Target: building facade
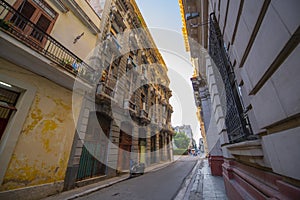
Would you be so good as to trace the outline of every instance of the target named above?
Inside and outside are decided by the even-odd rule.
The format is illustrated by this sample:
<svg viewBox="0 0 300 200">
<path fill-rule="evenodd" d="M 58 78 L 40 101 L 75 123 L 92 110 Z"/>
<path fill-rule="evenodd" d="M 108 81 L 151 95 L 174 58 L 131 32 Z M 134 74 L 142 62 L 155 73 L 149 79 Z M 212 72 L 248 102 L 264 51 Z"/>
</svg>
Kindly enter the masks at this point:
<svg viewBox="0 0 300 200">
<path fill-rule="evenodd" d="M 173 133 L 171 122 L 172 106 L 168 103 L 172 93 L 168 87 L 170 82 L 167 75 L 167 68 L 155 45 L 135 1 L 106 1 L 104 10 L 102 14 L 101 33 L 99 44 L 93 54 L 89 59 L 93 66 L 100 66 L 101 75 L 100 82 L 96 85 L 95 96 L 84 96 L 85 102 L 80 114 L 78 126 L 78 134 L 74 141 L 64 188 L 68 189 L 113 176 L 123 172 L 128 172 L 131 161 L 145 163 L 146 167 L 154 164 L 173 160 L 173 147 L 172 143 Z M 103 167 L 95 169 L 95 162 L 100 162 Z"/>
<path fill-rule="evenodd" d="M 39 199 L 66 189 L 90 183 L 90 179 L 97 180 L 113 176 L 129 169 L 129 161 L 143 162 L 147 166 L 160 162 L 172 160 L 172 137 L 171 118 L 172 108 L 168 101 L 172 93 L 168 88 L 167 68 L 150 35 L 135 2 L 115 1 L 104 1 L 100 4 L 95 4 L 91 1 L 69 0 L 64 1 L 14 0 L 0 0 L 1 15 L 0 38 L 1 51 L 0 56 L 0 85 L 1 141 L 0 197 L 14 199 Z M 123 41 L 118 42 L 116 38 L 118 34 L 138 27 L 144 30 L 134 34 L 130 31 Z M 141 45 L 142 41 L 148 41 L 147 45 Z"/>
<path fill-rule="evenodd" d="M 186 41 L 186 49 L 190 51 L 191 61 L 194 67 L 194 73 L 191 79 L 194 92 L 195 103 L 197 107 L 197 114 L 203 139 L 206 157 L 209 157 L 209 162 L 212 174 L 220 176 L 222 175 L 222 171 L 223 155 L 220 140 L 220 135 L 224 134 L 224 115 L 221 109 L 220 96 L 218 92 L 216 92 L 216 82 L 210 82 L 210 79 L 215 79 L 212 67 L 208 68 L 206 66 L 207 60 L 209 60 L 209 56 L 207 52 L 208 44 L 208 0 L 198 1 L 183 0 L 178 2 L 180 3 L 183 26 L 183 34 Z M 214 91 L 209 89 L 214 88 Z"/>
<path fill-rule="evenodd" d="M 184 133 L 190 140 L 188 149 L 189 148 L 191 149 L 197 146 L 195 141 L 193 137 L 193 133 L 190 125 L 181 125 L 183 126 L 178 126 L 174 127 L 174 132 L 179 133 Z"/>
<path fill-rule="evenodd" d="M 299 49 L 299 12 L 295 9 L 299 7 L 299 1 L 216 1 L 208 1 L 208 7 L 201 7 L 194 15 L 196 20 L 200 20 L 197 27 L 198 35 L 209 34 L 207 51 L 210 58 L 205 59 L 204 64 L 200 68 L 206 69 L 207 84 L 211 98 L 215 93 L 219 95 L 220 112 L 216 112 L 213 99 L 211 109 L 218 115 L 222 114 L 224 123 L 224 129 L 220 137 L 224 162 L 222 166 L 222 172 L 228 197 L 232 199 L 266 199 L 270 198 L 287 199 L 296 199 L 300 196 L 299 157 L 300 157 L 298 144 L 300 140 L 299 123 L 299 102 L 300 94 L 298 89 L 299 79 L 297 78 L 300 73 L 298 65 L 299 61 L 298 53 Z M 207 20 L 203 22 L 199 16 L 206 12 Z"/>
<path fill-rule="evenodd" d="M 9 0 L 0 2 L 1 16 L 1 54 L 0 59 L 1 83 L 1 143 L 0 196 L 5 199 L 26 198 L 33 199 L 52 194 L 62 189 L 75 131 L 75 126 L 72 114 L 72 93 L 74 81 L 79 72 L 75 66 L 80 65 L 92 75 L 94 70 L 83 60 L 95 46 L 97 41 L 97 35 L 100 31 L 100 19 L 88 5 L 83 5 L 78 8 L 82 1 L 67 6 L 54 1 Z M 94 77 L 82 76 L 80 82 L 89 88 Z M 78 17 L 82 12 L 89 13 L 83 17 Z M 83 32 L 84 34 L 81 39 L 75 41 Z"/>
</svg>

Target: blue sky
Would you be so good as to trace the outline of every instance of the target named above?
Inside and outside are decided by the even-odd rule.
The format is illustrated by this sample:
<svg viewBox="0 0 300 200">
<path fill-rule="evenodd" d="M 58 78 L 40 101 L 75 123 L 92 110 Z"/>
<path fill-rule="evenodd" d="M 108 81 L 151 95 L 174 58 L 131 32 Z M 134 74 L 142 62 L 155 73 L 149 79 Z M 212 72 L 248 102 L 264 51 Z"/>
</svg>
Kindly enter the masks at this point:
<svg viewBox="0 0 300 200">
<path fill-rule="evenodd" d="M 151 27 L 160 27 L 175 30 L 179 32 L 181 32 L 181 27 L 182 25 L 180 16 L 180 12 L 178 2 L 177 0 L 135 0 L 138 5 L 148 26 Z"/>
<path fill-rule="evenodd" d="M 181 31 L 182 25 L 179 7 L 178 0 L 135 0 L 151 33 L 154 40 L 164 59 L 169 70 L 168 74 L 171 81 L 170 87 L 173 92 L 173 96 L 170 101 L 174 109 L 174 112 L 172 118 L 172 125 L 175 126 L 185 124 L 190 124 L 193 131 L 194 137 L 198 143 L 200 135 L 199 125 L 196 116 L 196 109 L 193 96 L 192 87 L 190 79 L 193 73 L 193 68 L 190 62 L 189 53 L 185 51 L 182 33 Z"/>
</svg>

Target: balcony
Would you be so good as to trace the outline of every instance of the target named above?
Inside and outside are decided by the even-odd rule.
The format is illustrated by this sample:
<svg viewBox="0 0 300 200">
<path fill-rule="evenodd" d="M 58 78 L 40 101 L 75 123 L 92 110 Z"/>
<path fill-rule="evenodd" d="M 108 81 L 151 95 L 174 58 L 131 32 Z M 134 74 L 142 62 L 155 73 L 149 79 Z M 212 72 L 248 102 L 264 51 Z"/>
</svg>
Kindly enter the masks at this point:
<svg viewBox="0 0 300 200">
<path fill-rule="evenodd" d="M 108 85 L 108 84 L 104 82 L 100 82 L 97 86 L 96 95 L 96 102 L 99 103 L 103 103 L 101 102 L 105 103 L 110 104 L 114 97 L 114 89 Z"/>
<path fill-rule="evenodd" d="M 150 119 L 147 111 L 143 109 L 141 109 L 140 112 L 139 119 L 140 117 L 140 122 L 143 124 L 148 124 L 152 121 Z"/>
<path fill-rule="evenodd" d="M 139 68 L 137 64 L 134 62 L 132 58 L 128 58 L 127 61 L 127 65 L 126 69 L 127 73 L 128 71 L 132 72 L 136 75 L 138 75 L 138 68 Z"/>
<path fill-rule="evenodd" d="M 141 84 L 144 85 L 146 85 L 148 82 L 148 80 L 146 76 L 142 74 L 143 75 L 140 75 Z"/>
<path fill-rule="evenodd" d="M 132 113 L 135 114 L 137 113 L 136 108 L 135 102 L 134 104 L 130 99 L 124 99 L 124 109 L 128 110 Z"/>
<path fill-rule="evenodd" d="M 38 27 L 38 26 L 26 18 L 24 16 L 3 0 L 0 0 L 1 26 L 0 45 L 8 51 L 1 52 L 1 57 L 5 58 L 27 68 L 27 69 L 57 82 L 62 85 L 66 85 L 66 82 L 68 82 L 67 88 L 72 88 L 72 82 L 74 82 L 74 78 L 78 75 L 82 81 L 89 84 L 93 83 L 95 78 L 94 76 L 95 70 L 57 41 Z M 37 53 L 43 56 L 42 59 Z M 35 66 L 44 66 L 38 68 Z M 24 59 L 25 55 L 27 59 Z M 56 68 L 57 70 L 52 70 Z"/>
<path fill-rule="evenodd" d="M 168 104 L 167 100 L 163 97 L 162 96 L 161 103 L 161 104 L 166 106 Z"/>
<path fill-rule="evenodd" d="M 132 33 L 131 32 L 129 36 L 129 40 L 130 50 L 131 50 L 133 54 L 137 54 L 137 51 L 139 48 L 136 38 L 136 34 Z"/>
<path fill-rule="evenodd" d="M 172 127 L 170 123 L 166 123 L 168 124 L 164 124 L 162 127 L 162 130 L 170 134 L 174 134 L 175 133 L 173 128 Z"/>
</svg>

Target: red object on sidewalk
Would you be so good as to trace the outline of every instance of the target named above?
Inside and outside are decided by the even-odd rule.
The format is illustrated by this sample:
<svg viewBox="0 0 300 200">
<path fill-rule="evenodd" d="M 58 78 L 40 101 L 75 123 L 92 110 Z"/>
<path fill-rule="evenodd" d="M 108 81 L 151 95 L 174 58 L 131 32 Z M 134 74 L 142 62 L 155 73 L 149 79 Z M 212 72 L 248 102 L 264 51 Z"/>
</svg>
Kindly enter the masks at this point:
<svg viewBox="0 0 300 200">
<path fill-rule="evenodd" d="M 211 170 L 212 175 L 215 176 L 222 176 L 222 165 L 224 161 L 223 156 L 213 156 L 209 155 L 209 163 Z"/>
</svg>

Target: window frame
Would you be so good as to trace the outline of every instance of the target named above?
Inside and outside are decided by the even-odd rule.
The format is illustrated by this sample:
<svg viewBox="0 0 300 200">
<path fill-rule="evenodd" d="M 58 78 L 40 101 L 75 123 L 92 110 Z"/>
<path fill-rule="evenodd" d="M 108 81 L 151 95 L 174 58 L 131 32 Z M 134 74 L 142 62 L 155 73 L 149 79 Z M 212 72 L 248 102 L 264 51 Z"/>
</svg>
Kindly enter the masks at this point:
<svg viewBox="0 0 300 200">
<path fill-rule="evenodd" d="M 37 5 L 38 4 L 32 1 L 34 0 L 26 0 L 27 4 L 28 3 L 35 8 L 34 12 L 30 18 L 28 20 L 30 21 L 37 26 L 37 22 L 38 22 L 42 15 L 50 21 L 50 23 L 45 32 L 46 34 L 50 35 L 51 32 L 58 17 L 58 13 L 48 4 L 44 1 L 41 3 L 45 4 L 45 6 L 51 9 L 54 13 L 54 18 L 50 16 L 50 14 L 45 11 L 41 6 Z M 24 30 L 16 26 L 13 26 L 18 29 L 26 35 L 32 39 L 43 47 L 44 47 L 46 43 L 46 39 L 44 36 L 43 39 L 41 41 L 31 35 L 33 33 L 34 29 L 31 27 L 27 25 L 26 24 Z M 18 10 L 24 1 L 25 0 L 18 0 L 14 3 L 13 8 L 16 10 L 21 13 L 19 10 Z M 14 15 L 10 14 L 6 17 L 6 20 L 10 21 Z"/>
</svg>

